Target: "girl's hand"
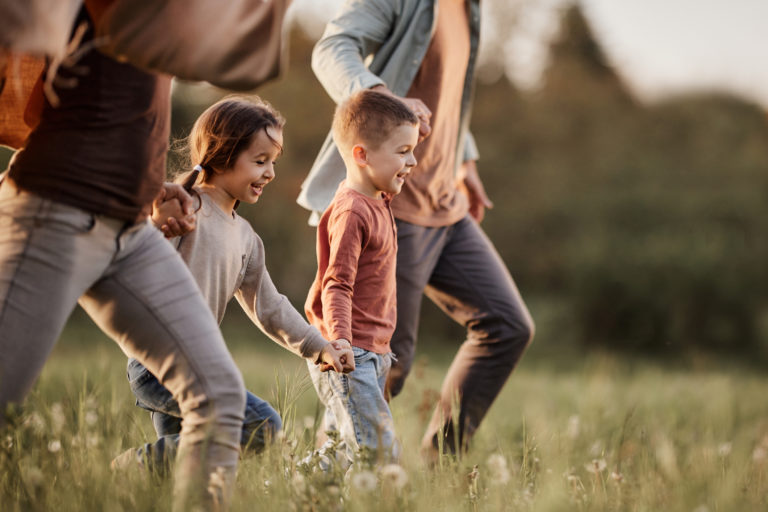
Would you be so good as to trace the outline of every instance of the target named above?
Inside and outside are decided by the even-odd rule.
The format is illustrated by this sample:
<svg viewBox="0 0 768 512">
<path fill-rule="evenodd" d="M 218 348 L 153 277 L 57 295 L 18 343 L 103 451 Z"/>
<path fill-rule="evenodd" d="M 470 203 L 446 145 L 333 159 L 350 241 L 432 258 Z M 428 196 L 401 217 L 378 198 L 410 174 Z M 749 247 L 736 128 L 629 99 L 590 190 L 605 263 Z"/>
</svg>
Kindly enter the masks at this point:
<svg viewBox="0 0 768 512">
<path fill-rule="evenodd" d="M 196 223 L 196 219 L 192 211 L 192 198 L 180 185 L 171 183 L 165 183 L 159 194 L 153 202 L 152 220 L 156 227 L 162 231 L 166 238 L 172 238 L 178 236 L 182 236 L 194 230 Z"/>
<path fill-rule="evenodd" d="M 349 340 L 340 339 L 329 343 L 321 352 L 319 366 L 322 372 L 333 370 L 343 373 L 349 373 L 355 369 L 354 357 Z"/>
</svg>

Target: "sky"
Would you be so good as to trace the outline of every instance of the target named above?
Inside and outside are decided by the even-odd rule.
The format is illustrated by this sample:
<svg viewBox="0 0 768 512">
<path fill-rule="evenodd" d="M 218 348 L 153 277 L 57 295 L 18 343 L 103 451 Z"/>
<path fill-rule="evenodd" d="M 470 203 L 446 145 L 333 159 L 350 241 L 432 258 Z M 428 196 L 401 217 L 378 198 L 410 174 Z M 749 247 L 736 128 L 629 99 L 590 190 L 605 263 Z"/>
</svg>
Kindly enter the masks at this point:
<svg viewBox="0 0 768 512">
<path fill-rule="evenodd" d="M 585 14 L 609 59 L 641 99 L 652 100 L 683 92 L 720 90 L 743 96 L 768 108 L 768 0 L 581 0 Z M 504 71 L 515 83 L 524 88 L 535 88 L 546 63 L 548 42 L 557 33 L 558 14 L 571 0 L 484 0 L 483 43 L 484 53 L 481 59 L 486 63 L 502 55 L 504 59 Z M 341 0 L 294 0 L 294 15 L 314 36 L 319 36 L 325 21 L 330 17 Z M 487 65 L 485 72 L 490 76 L 501 71 L 497 62 L 497 67 Z"/>
</svg>

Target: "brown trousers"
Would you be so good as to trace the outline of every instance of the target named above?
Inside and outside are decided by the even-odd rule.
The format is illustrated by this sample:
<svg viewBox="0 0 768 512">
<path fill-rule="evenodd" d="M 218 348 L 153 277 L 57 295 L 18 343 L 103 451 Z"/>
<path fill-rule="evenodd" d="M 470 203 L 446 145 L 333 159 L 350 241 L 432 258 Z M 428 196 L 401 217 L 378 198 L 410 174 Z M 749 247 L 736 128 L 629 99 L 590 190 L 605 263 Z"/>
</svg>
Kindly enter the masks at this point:
<svg viewBox="0 0 768 512">
<path fill-rule="evenodd" d="M 465 447 L 533 337 L 533 322 L 512 278 L 493 245 L 475 221 L 469 215 L 455 224 L 436 228 L 419 226 L 398 220 L 397 293 L 397 326 L 390 345 L 396 357 L 388 378 L 388 393 L 395 397 L 401 390 L 413 364 L 422 297 L 424 293 L 449 316 L 467 329 L 467 337 L 459 349 L 443 382 L 440 399 L 423 440 L 423 449 L 437 449 L 439 433 L 443 435 L 443 446 L 450 451 Z M 458 417 L 452 409 L 457 397 L 459 406 Z M 454 423 L 458 428 L 458 433 L 454 433 Z"/>
</svg>

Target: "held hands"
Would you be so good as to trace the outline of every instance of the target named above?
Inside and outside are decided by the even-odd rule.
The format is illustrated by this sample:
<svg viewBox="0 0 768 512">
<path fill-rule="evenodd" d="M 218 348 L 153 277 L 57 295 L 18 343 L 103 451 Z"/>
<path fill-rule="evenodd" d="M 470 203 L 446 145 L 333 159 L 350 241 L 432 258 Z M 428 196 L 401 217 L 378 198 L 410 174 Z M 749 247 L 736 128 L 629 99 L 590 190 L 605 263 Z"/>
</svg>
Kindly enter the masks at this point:
<svg viewBox="0 0 768 512">
<path fill-rule="evenodd" d="M 163 187 L 153 202 L 152 222 L 162 231 L 166 238 L 171 238 L 184 235 L 195 229 L 196 221 L 193 211 L 193 199 L 179 184 L 169 183 L 164 183 Z"/>
<path fill-rule="evenodd" d="M 350 342 L 344 339 L 340 339 L 328 343 L 321 353 L 318 364 L 321 372 L 333 370 L 343 373 L 349 373 L 355 369 L 354 355 L 351 348 Z"/>
<path fill-rule="evenodd" d="M 467 160 L 461 166 L 459 170 L 459 176 L 463 181 L 463 186 L 468 197 L 469 201 L 469 213 L 478 223 L 483 220 L 485 213 L 485 209 L 493 208 L 493 204 L 488 197 L 486 193 L 477 171 L 475 160 Z"/>
</svg>

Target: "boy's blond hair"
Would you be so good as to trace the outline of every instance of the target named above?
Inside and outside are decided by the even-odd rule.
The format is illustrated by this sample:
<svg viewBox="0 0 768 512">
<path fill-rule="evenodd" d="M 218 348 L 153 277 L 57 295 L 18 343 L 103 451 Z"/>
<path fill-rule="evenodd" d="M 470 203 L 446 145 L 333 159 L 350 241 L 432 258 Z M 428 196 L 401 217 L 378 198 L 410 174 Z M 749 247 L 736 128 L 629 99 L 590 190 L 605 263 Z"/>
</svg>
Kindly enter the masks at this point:
<svg viewBox="0 0 768 512">
<path fill-rule="evenodd" d="M 401 101 L 393 96 L 368 89 L 364 89 L 352 95 L 337 106 L 333 119 L 332 130 L 333 138 L 336 144 L 342 151 L 347 150 L 360 143 L 366 144 L 373 149 L 378 148 L 382 142 L 389 137 L 393 129 L 404 124 L 418 125 L 419 121 L 415 114 Z"/>
</svg>

